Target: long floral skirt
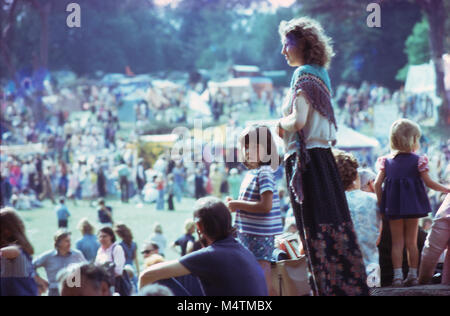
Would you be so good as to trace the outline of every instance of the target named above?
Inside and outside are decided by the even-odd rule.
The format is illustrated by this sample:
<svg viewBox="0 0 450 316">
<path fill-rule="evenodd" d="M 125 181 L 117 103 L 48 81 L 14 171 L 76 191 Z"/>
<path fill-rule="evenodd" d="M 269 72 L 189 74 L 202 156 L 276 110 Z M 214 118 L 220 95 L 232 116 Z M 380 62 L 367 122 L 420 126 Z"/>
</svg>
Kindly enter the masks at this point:
<svg viewBox="0 0 450 316">
<path fill-rule="evenodd" d="M 306 166 L 306 170 L 301 173 L 302 192 L 295 192 L 299 186 L 293 185 L 291 181 L 294 175 L 296 153 L 286 160 L 286 174 L 294 215 L 307 258 L 309 270 L 311 274 L 310 283 L 314 295 L 321 296 L 337 295 L 341 296 L 346 295 L 356 296 L 370 294 L 366 282 L 366 275 L 361 251 L 358 245 L 345 194 L 331 149 L 314 148 L 308 150 L 310 161 Z M 295 196 L 303 196 L 303 201 L 299 203 Z"/>
</svg>

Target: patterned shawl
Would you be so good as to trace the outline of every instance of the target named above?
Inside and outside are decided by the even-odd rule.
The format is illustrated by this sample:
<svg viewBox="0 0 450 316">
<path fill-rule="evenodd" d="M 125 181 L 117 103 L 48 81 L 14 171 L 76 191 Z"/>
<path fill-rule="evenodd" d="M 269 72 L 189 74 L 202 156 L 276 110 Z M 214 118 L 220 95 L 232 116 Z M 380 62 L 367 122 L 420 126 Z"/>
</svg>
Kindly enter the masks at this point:
<svg viewBox="0 0 450 316">
<path fill-rule="evenodd" d="M 332 124 L 338 129 L 331 100 L 331 83 L 327 71 L 322 67 L 315 65 L 304 65 L 297 68 L 293 75 L 291 83 L 292 96 L 291 104 L 294 104 L 297 94 L 302 91 L 307 100 L 309 105 L 327 119 Z M 294 166 L 294 170 L 292 178 L 289 184 L 294 192 L 295 198 L 299 204 L 303 200 L 303 193 L 301 181 L 301 174 L 305 171 L 310 160 L 306 147 L 304 132 L 300 130 L 297 134 L 297 158 Z"/>
</svg>

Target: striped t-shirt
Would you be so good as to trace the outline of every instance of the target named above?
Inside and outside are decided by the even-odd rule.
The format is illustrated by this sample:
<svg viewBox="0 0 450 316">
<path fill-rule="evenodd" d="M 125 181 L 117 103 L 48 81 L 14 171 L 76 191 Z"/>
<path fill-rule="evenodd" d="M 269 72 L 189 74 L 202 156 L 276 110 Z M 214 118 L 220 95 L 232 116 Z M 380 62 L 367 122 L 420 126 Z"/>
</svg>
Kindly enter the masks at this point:
<svg viewBox="0 0 450 316">
<path fill-rule="evenodd" d="M 252 213 L 241 210 L 236 210 L 236 217 L 235 221 L 236 227 L 239 233 L 244 233 L 262 236 L 274 236 L 282 233 L 283 231 L 280 208 L 280 204 L 278 192 L 275 181 L 274 174 L 270 166 L 262 166 L 259 168 L 248 171 L 244 178 L 240 189 L 239 200 L 250 201 L 260 201 L 262 193 L 269 191 L 273 192 L 272 210 L 268 213 Z"/>
</svg>

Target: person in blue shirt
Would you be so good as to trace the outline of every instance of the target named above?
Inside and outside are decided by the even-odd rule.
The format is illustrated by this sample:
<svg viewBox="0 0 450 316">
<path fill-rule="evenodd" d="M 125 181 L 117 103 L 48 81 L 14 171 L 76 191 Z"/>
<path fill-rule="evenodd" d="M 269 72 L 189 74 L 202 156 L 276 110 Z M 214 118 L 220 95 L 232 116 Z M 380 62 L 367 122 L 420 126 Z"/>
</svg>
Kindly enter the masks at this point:
<svg viewBox="0 0 450 316">
<path fill-rule="evenodd" d="M 268 294 L 264 273 L 262 269 L 251 252 L 240 243 L 232 237 L 232 217 L 226 205 L 216 197 L 206 197 L 197 201 L 194 214 L 194 219 L 200 239 L 206 247 L 176 260 L 164 262 L 151 266 L 142 272 L 139 283 L 141 289 L 151 283 L 165 279 L 179 277 L 190 274 L 199 278 L 206 296 L 267 296 Z"/>
<path fill-rule="evenodd" d="M 58 282 L 57 277 L 58 273 L 72 264 L 86 262 L 86 260 L 81 252 L 71 248 L 71 233 L 65 230 L 59 230 L 54 234 L 55 248 L 42 254 L 32 262 L 35 270 L 41 267 L 45 268 L 49 285 L 49 296 L 59 296 Z"/>
<path fill-rule="evenodd" d="M 71 215 L 67 207 L 66 207 L 64 198 L 62 198 L 59 200 L 60 204 L 55 207 L 55 211 L 57 215 L 58 221 L 58 228 L 67 228 L 68 226 L 68 219 Z"/>
<path fill-rule="evenodd" d="M 94 262 L 97 254 L 98 249 L 100 246 L 94 231 L 94 228 L 87 218 L 84 218 L 79 221 L 78 228 L 82 232 L 83 237 L 76 242 L 76 249 L 82 252 L 87 261 Z"/>
</svg>

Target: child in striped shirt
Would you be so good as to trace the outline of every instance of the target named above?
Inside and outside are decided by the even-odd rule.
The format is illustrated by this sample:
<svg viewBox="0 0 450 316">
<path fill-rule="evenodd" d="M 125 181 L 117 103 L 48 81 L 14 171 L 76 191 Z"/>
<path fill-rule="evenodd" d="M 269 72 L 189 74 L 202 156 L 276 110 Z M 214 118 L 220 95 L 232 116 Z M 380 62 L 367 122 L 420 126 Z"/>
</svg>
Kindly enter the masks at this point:
<svg viewBox="0 0 450 316">
<path fill-rule="evenodd" d="M 274 177 L 274 169 L 278 168 L 279 158 L 273 138 L 268 127 L 264 126 L 253 125 L 242 132 L 240 139 L 244 163 L 249 170 L 243 180 L 238 200 L 234 200 L 228 196 L 227 201 L 230 212 L 236 212 L 235 225 L 237 229 L 237 239 L 253 253 L 264 271 L 270 296 L 275 293 L 272 285 L 271 268 L 272 254 L 274 250 L 274 236 L 283 233 L 279 196 Z"/>
</svg>

